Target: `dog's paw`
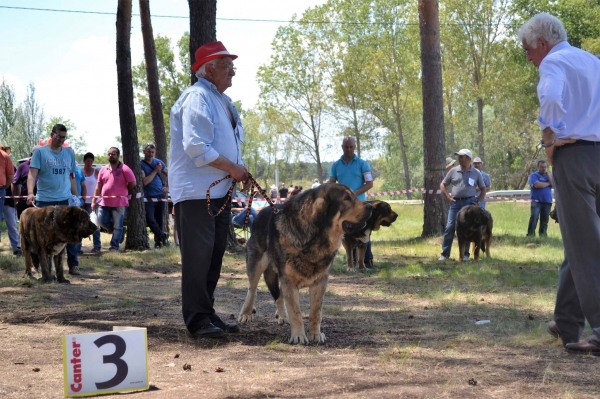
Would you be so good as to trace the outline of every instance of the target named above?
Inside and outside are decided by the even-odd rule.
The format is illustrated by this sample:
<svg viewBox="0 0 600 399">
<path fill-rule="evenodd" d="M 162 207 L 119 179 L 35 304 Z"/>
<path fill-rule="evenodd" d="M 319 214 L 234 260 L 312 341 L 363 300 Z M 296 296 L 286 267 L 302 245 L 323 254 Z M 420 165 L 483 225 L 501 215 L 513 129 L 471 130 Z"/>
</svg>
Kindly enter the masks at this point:
<svg viewBox="0 0 600 399">
<path fill-rule="evenodd" d="M 50 276 L 48 277 L 43 277 L 39 280 L 44 283 L 49 283 L 57 281 L 55 276 Z"/>
<path fill-rule="evenodd" d="M 356 272 L 356 269 L 354 268 L 347 268 L 347 272 L 352 272 L 350 273 Z"/>
<path fill-rule="evenodd" d="M 28 271 L 27 276 L 28 278 L 32 280 L 37 280 L 33 275 L 33 273 L 29 272 Z"/>
<path fill-rule="evenodd" d="M 292 335 L 289 340 L 288 343 L 293 345 L 296 344 L 300 344 L 307 345 L 309 342 L 305 334 L 300 334 L 302 335 Z"/>
<path fill-rule="evenodd" d="M 70 280 L 67 279 L 63 277 L 61 278 L 57 279 L 58 283 L 70 284 Z"/>
<path fill-rule="evenodd" d="M 240 314 L 238 318 L 238 322 L 241 323 L 245 323 L 252 322 L 254 319 L 254 313 L 250 313 L 252 314 Z"/>
<path fill-rule="evenodd" d="M 309 339 L 311 342 L 320 343 L 325 343 L 326 338 L 324 333 L 320 332 L 316 333 L 310 333 L 309 331 Z"/>
<path fill-rule="evenodd" d="M 278 325 L 282 325 L 289 322 L 288 318 L 286 314 L 282 315 L 279 315 L 279 314 L 276 310 L 275 317 L 277 320 Z"/>
</svg>

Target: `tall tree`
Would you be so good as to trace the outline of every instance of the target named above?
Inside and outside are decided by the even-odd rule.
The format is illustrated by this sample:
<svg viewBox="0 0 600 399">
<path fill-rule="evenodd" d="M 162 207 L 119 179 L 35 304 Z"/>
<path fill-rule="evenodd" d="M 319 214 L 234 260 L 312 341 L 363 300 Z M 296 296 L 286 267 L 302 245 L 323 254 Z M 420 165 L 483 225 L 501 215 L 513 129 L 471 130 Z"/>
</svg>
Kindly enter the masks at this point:
<svg viewBox="0 0 600 399">
<path fill-rule="evenodd" d="M 437 0 L 419 0 L 419 22 L 421 41 L 422 96 L 423 100 L 423 132 L 425 177 L 424 182 L 426 189 L 437 189 L 444 176 L 445 166 L 445 148 L 442 75 L 440 43 L 439 4 Z M 438 235 L 444 231 L 448 208 L 443 196 L 426 194 L 424 204 L 424 220 L 422 236 L 426 237 Z"/>
<path fill-rule="evenodd" d="M 119 0 L 118 4 L 116 26 L 116 56 L 119 112 L 121 136 L 123 149 L 123 160 L 133 171 L 137 181 L 136 192 L 142 192 L 142 184 L 141 171 L 135 114 L 131 62 L 131 49 L 130 45 L 132 0 Z M 141 198 L 131 198 L 128 209 L 127 222 L 127 236 L 125 244 L 125 249 L 136 250 L 150 249 L 145 220 L 144 204 Z"/>
<path fill-rule="evenodd" d="M 279 28 L 272 43 L 272 54 L 269 64 L 261 66 L 257 75 L 264 107 L 277 111 L 279 124 L 278 132 L 285 132 L 295 147 L 316 162 L 318 175 L 322 176 L 321 154 L 323 134 L 328 132 L 323 129 L 329 106 L 328 90 L 329 84 L 324 66 L 328 61 L 322 57 L 316 42 L 315 26 L 309 22 L 313 17 L 308 9 L 299 22 Z"/>
<path fill-rule="evenodd" d="M 198 48 L 204 44 L 216 41 L 216 12 L 217 0 L 188 0 L 190 15 L 190 39 L 189 46 L 190 60 L 189 67 L 195 62 L 195 53 Z M 196 76 L 190 68 L 191 84 L 194 84 L 197 80 Z"/>
<path fill-rule="evenodd" d="M 10 132 L 17 122 L 17 107 L 14 88 L 7 82 L 3 79 L 0 85 L 0 141 L 6 142 Z"/>
<path fill-rule="evenodd" d="M 32 148 L 39 143 L 40 138 L 48 138 L 45 134 L 44 130 L 45 124 L 45 118 L 43 108 L 37 101 L 35 94 L 35 87 L 32 82 L 28 87 L 25 101 L 17 107 L 16 123 L 12 128 L 6 140 L 5 144 L 12 148 L 12 154 L 16 157 L 24 157 L 29 156 Z"/>
<path fill-rule="evenodd" d="M 152 119 L 154 141 L 156 146 L 156 157 L 166 162 L 167 160 L 167 145 L 166 141 L 164 120 L 161 99 L 158 70 L 155 45 L 150 13 L 149 0 L 140 0 L 140 14 L 144 47 L 148 94 Z M 165 176 L 161 174 L 161 178 L 164 180 Z"/>
</svg>

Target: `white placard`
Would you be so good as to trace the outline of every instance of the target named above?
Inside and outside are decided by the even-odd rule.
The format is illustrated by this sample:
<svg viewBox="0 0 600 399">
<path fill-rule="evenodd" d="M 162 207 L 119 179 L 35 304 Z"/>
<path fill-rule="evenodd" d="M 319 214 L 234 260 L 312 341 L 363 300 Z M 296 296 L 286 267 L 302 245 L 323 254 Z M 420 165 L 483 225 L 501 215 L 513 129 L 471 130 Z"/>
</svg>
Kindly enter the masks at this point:
<svg viewBox="0 0 600 399">
<path fill-rule="evenodd" d="M 63 337 L 64 394 L 68 397 L 72 397 L 114 393 L 135 390 L 149 389 L 147 350 L 147 333 L 145 328 L 125 327 L 115 327 L 113 332 L 69 335 Z"/>
</svg>

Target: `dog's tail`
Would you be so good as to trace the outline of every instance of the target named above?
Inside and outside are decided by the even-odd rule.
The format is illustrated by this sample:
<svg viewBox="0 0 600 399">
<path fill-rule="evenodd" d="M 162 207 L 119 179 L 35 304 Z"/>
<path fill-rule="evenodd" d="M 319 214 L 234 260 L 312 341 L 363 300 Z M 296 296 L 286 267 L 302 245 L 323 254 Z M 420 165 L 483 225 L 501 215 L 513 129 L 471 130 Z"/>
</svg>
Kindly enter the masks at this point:
<svg viewBox="0 0 600 399">
<path fill-rule="evenodd" d="M 270 264 L 264 272 L 263 276 L 266 284 L 272 296 L 275 301 L 279 298 L 280 294 L 279 281 L 278 275 Z"/>
</svg>

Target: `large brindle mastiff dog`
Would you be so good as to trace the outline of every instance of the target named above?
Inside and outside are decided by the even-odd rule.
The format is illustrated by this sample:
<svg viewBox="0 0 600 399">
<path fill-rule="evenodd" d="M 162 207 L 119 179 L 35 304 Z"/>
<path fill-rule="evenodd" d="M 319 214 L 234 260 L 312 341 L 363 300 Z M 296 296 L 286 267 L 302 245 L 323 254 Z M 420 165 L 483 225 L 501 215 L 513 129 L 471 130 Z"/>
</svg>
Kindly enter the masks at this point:
<svg viewBox="0 0 600 399">
<path fill-rule="evenodd" d="M 356 248 L 356 260 L 360 270 L 365 270 L 364 258 L 366 251 L 368 242 L 370 241 L 371 232 L 379 230 L 381 226 L 389 227 L 396 220 L 398 215 L 392 210 L 390 205 L 384 201 L 366 201 L 372 205 L 372 213 L 370 217 L 367 221 L 365 227 L 353 233 L 348 234 L 344 234 L 342 243 L 346 251 L 347 257 L 347 271 L 355 271 L 354 266 L 355 260 L 353 256 L 353 248 Z"/>
<path fill-rule="evenodd" d="M 456 233 L 458 240 L 458 247 L 459 253 L 458 262 L 462 262 L 465 249 L 468 242 L 472 242 L 475 262 L 479 260 L 480 249 L 484 251 L 487 257 L 490 257 L 490 249 L 492 238 L 493 220 L 490 212 L 475 205 L 471 205 L 462 208 L 457 215 L 456 229 Z"/>
<path fill-rule="evenodd" d="M 276 303 L 278 323 L 283 324 L 288 318 L 291 325 L 291 336 L 288 343 L 325 342 L 325 336 L 321 331 L 321 315 L 324 296 L 327 286 L 329 269 L 338 251 L 343 235 L 352 233 L 363 228 L 371 214 L 372 205 L 358 200 L 352 191 L 347 186 L 339 184 L 324 184 L 316 188 L 305 191 L 278 207 L 280 212 L 276 213 L 270 208 L 264 208 L 253 222 L 253 232 L 247 244 L 247 272 L 249 280 L 249 287 L 246 299 L 239 316 L 240 323 L 252 321 L 258 284 L 262 274 Z M 308 337 L 305 332 L 299 298 L 299 289 L 309 287 L 310 305 Z"/>
<path fill-rule="evenodd" d="M 20 220 L 20 233 L 21 247 L 25 261 L 26 274 L 32 279 L 34 269 L 41 268 L 42 282 L 49 282 L 53 281 L 51 270 L 53 257 L 56 271 L 56 280 L 60 283 L 70 283 L 64 276 L 63 263 L 66 250 L 66 244 L 77 244 L 84 238 L 89 236 L 97 230 L 96 225 L 91 222 L 88 213 L 82 208 L 70 206 L 50 206 L 42 208 L 29 208 L 23 211 Z"/>
</svg>

